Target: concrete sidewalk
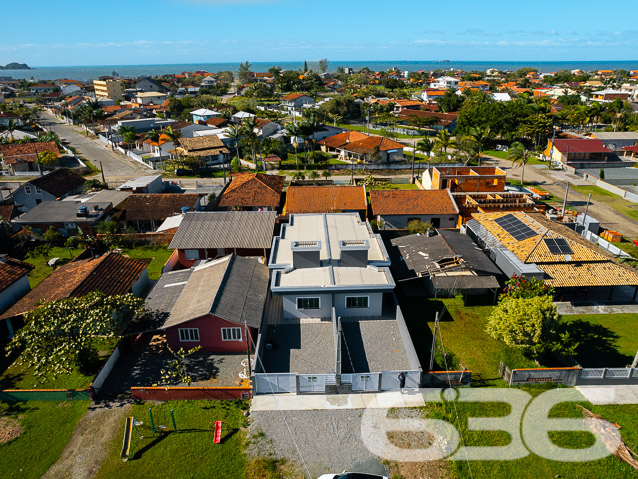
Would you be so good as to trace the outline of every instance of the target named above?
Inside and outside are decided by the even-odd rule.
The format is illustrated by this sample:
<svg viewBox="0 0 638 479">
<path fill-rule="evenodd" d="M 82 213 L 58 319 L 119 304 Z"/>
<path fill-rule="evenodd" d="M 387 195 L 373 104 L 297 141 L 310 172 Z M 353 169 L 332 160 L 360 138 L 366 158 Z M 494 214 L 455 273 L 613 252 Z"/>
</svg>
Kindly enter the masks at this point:
<svg viewBox="0 0 638 479">
<path fill-rule="evenodd" d="M 555 302 L 559 314 L 564 315 L 576 315 L 599 314 L 638 314 L 638 304 L 633 303 L 631 304 L 606 305 L 593 303 L 589 305 L 577 306 L 572 305 L 570 302 Z"/>
<path fill-rule="evenodd" d="M 314 410 L 347 409 L 383 408 L 400 407 L 413 407 L 424 406 L 427 401 L 440 401 L 442 389 L 434 388 L 406 390 L 402 393 L 398 391 L 392 391 L 377 393 L 361 393 L 328 395 L 322 394 L 309 394 L 299 395 L 291 394 L 259 395 L 253 397 L 251 401 L 251 411 L 294 410 Z"/>
<path fill-rule="evenodd" d="M 614 404 L 618 405 L 629 404 L 638 404 L 638 385 L 619 385 L 617 386 L 576 386 L 576 389 L 580 391 L 587 399 L 590 402 L 595 405 L 607 405 Z"/>
</svg>

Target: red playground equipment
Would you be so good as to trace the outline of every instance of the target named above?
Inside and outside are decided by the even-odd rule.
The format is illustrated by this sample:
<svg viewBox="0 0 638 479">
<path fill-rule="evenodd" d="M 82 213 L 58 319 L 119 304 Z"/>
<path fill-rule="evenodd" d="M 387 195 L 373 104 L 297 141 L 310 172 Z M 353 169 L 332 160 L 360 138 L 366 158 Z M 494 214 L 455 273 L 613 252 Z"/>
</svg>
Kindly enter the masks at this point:
<svg viewBox="0 0 638 479">
<path fill-rule="evenodd" d="M 222 421 L 217 421 L 215 422 L 214 435 L 214 442 L 215 444 L 219 444 L 221 440 L 222 426 Z"/>
</svg>

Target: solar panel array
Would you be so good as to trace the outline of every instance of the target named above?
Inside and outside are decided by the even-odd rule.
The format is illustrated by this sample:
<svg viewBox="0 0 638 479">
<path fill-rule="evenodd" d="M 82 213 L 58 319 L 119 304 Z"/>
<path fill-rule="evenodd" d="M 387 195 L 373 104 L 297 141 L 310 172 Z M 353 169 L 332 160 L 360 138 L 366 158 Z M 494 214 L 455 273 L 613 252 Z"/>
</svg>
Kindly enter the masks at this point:
<svg viewBox="0 0 638 479">
<path fill-rule="evenodd" d="M 538 233 L 524 223 L 511 213 L 493 220 L 516 240 L 520 241 L 537 235 Z"/>
<path fill-rule="evenodd" d="M 551 254 L 556 254 L 554 255 L 563 254 L 573 254 L 573 251 L 566 240 L 562 238 L 545 238 L 544 241 L 548 248 Z"/>
</svg>

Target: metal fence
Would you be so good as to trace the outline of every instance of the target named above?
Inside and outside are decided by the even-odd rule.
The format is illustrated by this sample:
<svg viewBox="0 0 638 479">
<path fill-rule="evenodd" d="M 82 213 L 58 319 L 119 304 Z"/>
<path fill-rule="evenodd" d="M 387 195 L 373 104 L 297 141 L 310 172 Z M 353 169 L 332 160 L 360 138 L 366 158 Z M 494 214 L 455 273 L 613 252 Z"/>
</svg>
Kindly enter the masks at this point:
<svg viewBox="0 0 638 479">
<path fill-rule="evenodd" d="M 638 384 L 638 368 L 582 368 L 578 367 L 562 368 L 510 369 L 501 362 L 499 372 L 501 376 L 510 386 L 515 385 L 546 382 L 553 383 L 564 384 L 568 386 L 585 385 L 605 385 Z"/>
<path fill-rule="evenodd" d="M 90 400 L 91 396 L 89 389 L 77 390 L 47 389 L 35 389 L 33 390 L 0 390 L 0 401 L 5 402 L 32 401 L 54 401 L 58 402 L 72 400 Z"/>
<path fill-rule="evenodd" d="M 255 394 L 289 393 L 296 393 L 298 389 L 297 384 L 297 374 L 293 373 L 259 373 L 254 375 L 254 388 Z"/>
</svg>

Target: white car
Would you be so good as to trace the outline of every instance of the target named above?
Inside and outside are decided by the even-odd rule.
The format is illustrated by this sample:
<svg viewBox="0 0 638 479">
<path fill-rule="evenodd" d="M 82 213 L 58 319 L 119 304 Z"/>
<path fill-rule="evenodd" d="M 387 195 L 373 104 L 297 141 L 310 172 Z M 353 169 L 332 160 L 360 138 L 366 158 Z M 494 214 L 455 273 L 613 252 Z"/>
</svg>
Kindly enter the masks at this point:
<svg viewBox="0 0 638 479">
<path fill-rule="evenodd" d="M 388 479 L 388 477 L 374 474 L 353 472 L 348 472 L 344 471 L 339 474 L 326 474 L 322 475 L 317 479 Z"/>
</svg>

